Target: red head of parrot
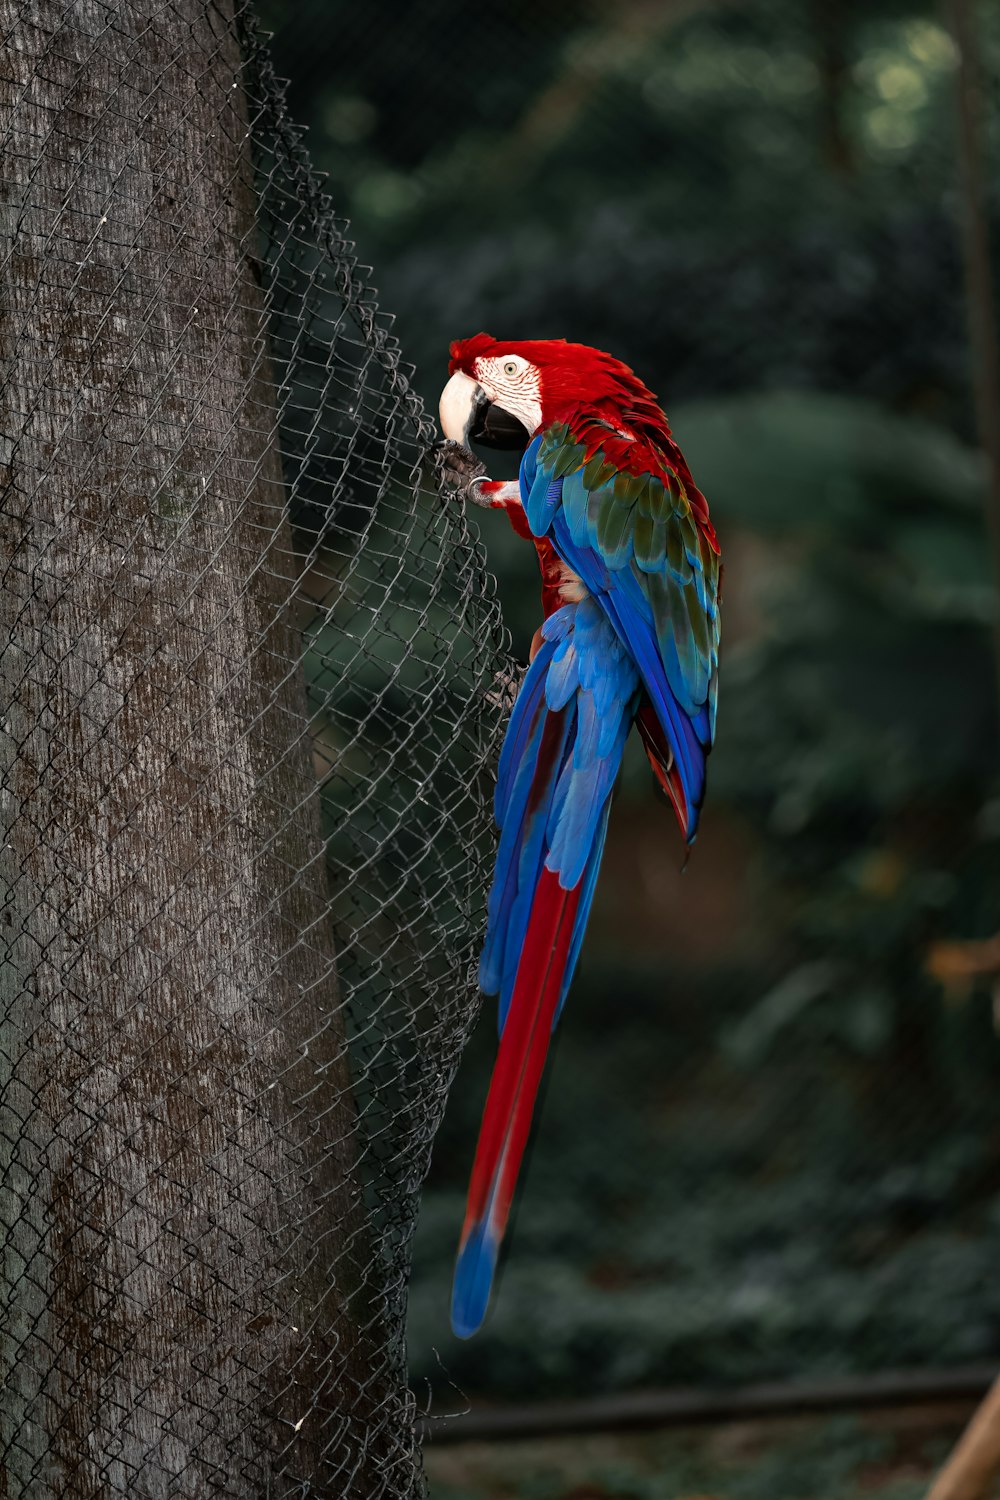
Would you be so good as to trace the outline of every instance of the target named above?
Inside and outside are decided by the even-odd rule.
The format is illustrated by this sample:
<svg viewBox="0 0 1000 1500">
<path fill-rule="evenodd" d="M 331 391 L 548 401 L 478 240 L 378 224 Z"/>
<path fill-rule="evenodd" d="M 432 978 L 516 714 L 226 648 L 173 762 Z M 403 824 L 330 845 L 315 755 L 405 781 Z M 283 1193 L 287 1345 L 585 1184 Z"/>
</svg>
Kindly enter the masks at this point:
<svg viewBox="0 0 1000 1500">
<path fill-rule="evenodd" d="M 523 451 L 533 436 L 556 423 L 565 423 L 590 454 L 600 448 L 616 469 L 633 474 L 660 473 L 664 459 L 681 478 L 699 521 L 712 536 L 707 505 L 696 486 L 655 395 L 623 361 L 595 348 L 562 340 L 498 340 L 484 332 L 450 345 L 450 377 L 440 399 L 440 422 L 445 436 L 457 442 Z"/>
</svg>

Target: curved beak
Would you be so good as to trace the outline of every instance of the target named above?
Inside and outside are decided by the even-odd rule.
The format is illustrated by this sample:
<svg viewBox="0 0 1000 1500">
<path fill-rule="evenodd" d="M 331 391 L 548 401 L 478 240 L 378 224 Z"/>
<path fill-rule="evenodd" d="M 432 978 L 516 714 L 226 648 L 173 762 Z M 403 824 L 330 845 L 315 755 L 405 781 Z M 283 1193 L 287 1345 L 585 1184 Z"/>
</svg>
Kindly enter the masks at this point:
<svg viewBox="0 0 1000 1500">
<path fill-rule="evenodd" d="M 459 371 L 452 375 L 441 394 L 439 405 L 440 426 L 446 438 L 467 446 L 467 439 L 475 417 L 478 405 L 486 402 L 485 394 L 480 386 L 463 372 Z"/>
<path fill-rule="evenodd" d="M 470 440 L 487 447 L 524 451 L 530 434 L 520 420 L 500 406 L 490 402 L 481 386 L 467 375 L 460 371 L 452 375 L 442 392 L 439 405 L 440 425 L 445 437 L 467 447 Z"/>
</svg>

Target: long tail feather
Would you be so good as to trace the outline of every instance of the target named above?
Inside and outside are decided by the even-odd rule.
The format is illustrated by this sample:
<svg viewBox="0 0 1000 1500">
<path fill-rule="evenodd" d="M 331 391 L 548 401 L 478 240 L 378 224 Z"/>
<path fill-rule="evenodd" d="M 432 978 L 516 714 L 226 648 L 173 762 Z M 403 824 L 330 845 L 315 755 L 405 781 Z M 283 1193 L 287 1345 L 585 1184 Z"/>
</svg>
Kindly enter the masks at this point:
<svg viewBox="0 0 1000 1500">
<path fill-rule="evenodd" d="M 478 1142 L 454 1281 L 452 1324 L 459 1337 L 470 1337 L 483 1321 L 553 1028 L 559 1015 L 580 950 L 602 854 L 612 790 L 638 699 L 639 677 L 598 605 L 590 600 L 568 604 L 547 618 L 541 630 L 541 643 L 518 695 L 501 758 L 496 807 L 501 834 L 480 973 L 483 990 L 498 995 L 501 1039 Z"/>
<path fill-rule="evenodd" d="M 452 1305 L 452 1326 L 459 1337 L 468 1338 L 479 1328 L 485 1314 L 502 1237 L 508 1218 L 519 1168 L 525 1149 L 556 1012 L 559 1006 L 581 890 L 565 891 L 553 871 L 543 869 L 532 907 L 518 975 L 487 1098 L 472 1175 L 455 1276 Z"/>
</svg>

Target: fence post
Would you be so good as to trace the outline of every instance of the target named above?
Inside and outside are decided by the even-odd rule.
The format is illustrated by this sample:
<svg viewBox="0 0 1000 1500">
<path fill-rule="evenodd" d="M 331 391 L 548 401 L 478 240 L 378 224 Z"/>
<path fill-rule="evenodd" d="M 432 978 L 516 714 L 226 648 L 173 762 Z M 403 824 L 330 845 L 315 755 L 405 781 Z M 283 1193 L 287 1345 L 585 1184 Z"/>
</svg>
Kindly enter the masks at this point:
<svg viewBox="0 0 1000 1500">
<path fill-rule="evenodd" d="M 35 0 L 6 9 L 0 136 L 5 162 L 0 322 L 3 349 L 0 538 L 0 957 L 0 1083 L 0 1291 L 3 1301 L 0 1445 L 6 1495 L 263 1496 L 280 1474 L 283 1494 L 379 1495 L 376 1424 L 387 1416 L 378 1322 L 361 1289 L 368 1248 L 354 1169 L 355 1123 L 327 912 L 326 878 L 294 640 L 284 617 L 296 574 L 283 502 L 253 229 L 254 201 L 231 5 L 195 0 Z"/>
</svg>

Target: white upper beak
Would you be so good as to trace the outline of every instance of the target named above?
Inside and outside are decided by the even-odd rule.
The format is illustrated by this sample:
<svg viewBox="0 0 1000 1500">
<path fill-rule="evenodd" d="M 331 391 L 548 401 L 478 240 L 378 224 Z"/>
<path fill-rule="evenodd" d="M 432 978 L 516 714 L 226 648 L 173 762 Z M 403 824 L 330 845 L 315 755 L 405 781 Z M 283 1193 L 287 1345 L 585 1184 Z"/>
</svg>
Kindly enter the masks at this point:
<svg viewBox="0 0 1000 1500">
<path fill-rule="evenodd" d="M 441 429 L 447 439 L 466 445 L 469 430 L 472 423 L 481 389 L 468 375 L 460 371 L 452 375 L 441 394 L 439 412 Z"/>
</svg>

